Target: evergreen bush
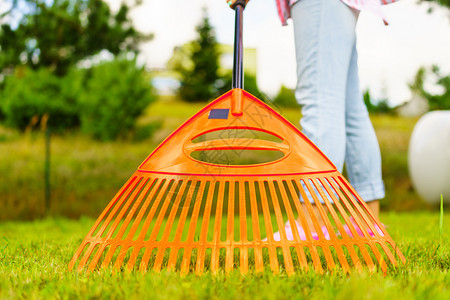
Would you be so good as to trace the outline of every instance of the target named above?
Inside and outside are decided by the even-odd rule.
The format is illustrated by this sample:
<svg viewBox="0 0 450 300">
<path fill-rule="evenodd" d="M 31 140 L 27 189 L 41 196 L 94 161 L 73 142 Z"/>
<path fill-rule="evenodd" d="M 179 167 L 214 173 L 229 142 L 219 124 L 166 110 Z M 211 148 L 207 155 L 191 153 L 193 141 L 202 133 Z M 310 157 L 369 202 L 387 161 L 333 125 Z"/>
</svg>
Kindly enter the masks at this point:
<svg viewBox="0 0 450 300">
<path fill-rule="evenodd" d="M 296 100 L 294 91 L 282 85 L 277 95 L 274 99 L 273 102 L 276 106 L 287 107 L 298 107 L 299 105 Z"/>
<path fill-rule="evenodd" d="M 81 78 L 79 72 L 71 72 L 64 77 L 55 76 L 48 68 L 42 68 L 36 71 L 25 67 L 16 68 L 15 74 L 5 77 L 4 87 L 0 92 L 0 96 L 1 100 L 0 105 L 4 120 L 5 125 L 23 130 L 28 127 L 33 125 L 37 125 L 44 115 L 48 115 L 48 120 L 47 125 L 54 130 L 61 130 L 77 126 L 79 122 L 77 99 L 81 89 Z"/>
<path fill-rule="evenodd" d="M 216 39 L 214 30 L 205 12 L 202 22 L 195 28 L 198 35 L 197 39 L 191 42 L 190 47 L 193 51 L 188 55 L 191 62 L 191 67 L 187 67 L 180 65 L 175 67 L 181 76 L 181 85 L 179 89 L 179 94 L 182 99 L 188 102 L 196 102 L 209 101 L 217 96 L 218 89 L 215 85 L 220 78 L 218 74 L 219 64 L 219 57 L 220 53 Z"/>
<path fill-rule="evenodd" d="M 144 68 L 136 66 L 136 60 L 117 59 L 94 67 L 88 71 L 85 77 L 86 85 L 79 99 L 81 126 L 83 131 L 100 140 L 113 140 L 119 137 L 123 137 L 134 128 L 136 120 L 144 111 L 145 108 L 156 99 L 153 93 L 152 87 L 149 80 L 144 75 Z"/>
</svg>

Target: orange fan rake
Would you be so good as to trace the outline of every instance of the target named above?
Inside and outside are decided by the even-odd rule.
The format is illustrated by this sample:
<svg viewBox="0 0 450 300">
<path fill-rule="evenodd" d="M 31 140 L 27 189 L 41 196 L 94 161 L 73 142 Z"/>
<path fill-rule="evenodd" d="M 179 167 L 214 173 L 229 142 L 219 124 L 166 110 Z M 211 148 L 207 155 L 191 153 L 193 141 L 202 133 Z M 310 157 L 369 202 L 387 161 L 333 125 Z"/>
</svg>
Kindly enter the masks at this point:
<svg viewBox="0 0 450 300">
<path fill-rule="evenodd" d="M 222 268 L 228 271 L 238 267 L 243 272 L 253 269 L 260 272 L 268 265 L 275 273 L 284 268 L 289 275 L 298 267 L 309 268 L 311 264 L 319 273 L 325 266 L 332 270 L 338 263 L 348 272 L 351 266 L 358 268 L 365 262 L 371 270 L 377 265 L 384 271 L 388 270 L 386 262 L 396 263 L 397 256 L 404 262 L 404 258 L 380 222 L 373 215 L 364 202 L 328 159 L 303 135 L 290 123 L 262 102 L 243 90 L 233 89 L 208 105 L 174 132 L 147 158 L 114 198 L 95 223 L 70 262 L 70 269 L 82 270 L 86 265 L 92 272 L 98 265 L 119 267 L 125 264 L 132 270 L 136 264 L 141 270 L 166 268 L 200 273 L 208 269 L 215 271 Z M 249 150 L 279 152 L 282 156 L 272 161 L 250 165 L 235 165 L 223 164 L 226 150 L 241 153 Z M 292 229 L 289 233 L 284 227 L 287 220 Z M 207 140 L 214 135 L 228 138 Z M 240 137 L 254 135 L 254 139 Z M 194 156 L 197 151 L 205 156 Z M 259 139 L 262 133 L 266 139 Z M 300 195 L 304 203 L 299 201 Z"/>
<path fill-rule="evenodd" d="M 379 268 L 386 273 L 389 264 L 396 265 L 398 259 L 404 262 L 404 257 L 379 220 L 375 217 L 361 198 L 325 155 L 294 126 L 264 103 L 240 88 L 243 80 L 238 76 L 233 81 L 233 89 L 209 104 L 182 125 L 154 150 L 112 200 L 97 220 L 76 252 L 69 265 L 70 269 L 94 271 L 97 267 L 135 268 L 142 271 L 168 269 L 185 273 L 239 269 L 243 273 L 252 270 L 257 272 L 268 268 L 277 273 L 281 271 L 291 275 L 298 269 L 333 270 L 339 265 L 348 272 L 366 265 L 371 271 Z M 236 5 L 237 32 L 241 27 L 243 4 Z M 244 161 L 230 161 L 232 155 Z M 265 161 L 255 160 L 263 157 Z"/>
</svg>

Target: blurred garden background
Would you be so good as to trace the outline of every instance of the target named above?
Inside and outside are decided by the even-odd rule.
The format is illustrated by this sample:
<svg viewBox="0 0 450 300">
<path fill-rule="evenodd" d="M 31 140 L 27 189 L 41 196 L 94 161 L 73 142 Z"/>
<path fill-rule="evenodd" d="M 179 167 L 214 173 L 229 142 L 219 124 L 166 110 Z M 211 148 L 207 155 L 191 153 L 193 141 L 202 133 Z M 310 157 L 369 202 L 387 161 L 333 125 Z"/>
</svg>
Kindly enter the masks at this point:
<svg viewBox="0 0 450 300">
<path fill-rule="evenodd" d="M 62 0 L 46 1 L 24 0 L 3 0 L 1 9 L 0 54 L 0 220 L 29 220 L 49 215 L 76 218 L 84 216 L 96 217 L 120 187 L 152 150 L 169 134 L 208 102 L 231 87 L 232 45 L 219 43 L 215 35 L 216 31 L 205 7 L 196 23 L 194 38 L 175 47 L 163 67 L 152 67 L 142 59 L 142 46 L 152 44 L 154 33 L 138 31 L 133 21 L 133 12 L 140 9 L 141 2 L 122 2 L 113 9 L 108 2 L 96 0 Z M 412 74 L 408 83 L 412 96 L 403 103 L 393 105 L 388 97 L 374 97 L 367 87 L 364 92 L 364 100 L 369 110 L 381 147 L 387 195 L 381 203 L 383 211 L 404 211 L 433 209 L 416 194 L 408 173 L 407 154 L 411 133 L 420 116 L 430 110 L 450 110 L 450 76 L 437 65 L 425 65 Z M 293 88 L 280 85 L 276 93 L 268 94 L 258 84 L 258 53 L 256 48 L 245 47 L 245 88 L 265 101 L 297 126 L 301 117 L 300 109 L 295 101 Z M 445 10 L 449 3 L 440 0 L 438 4 L 418 3 L 429 8 L 429 13 Z M 433 84 L 432 92 L 426 86 L 431 80 Z"/>
</svg>

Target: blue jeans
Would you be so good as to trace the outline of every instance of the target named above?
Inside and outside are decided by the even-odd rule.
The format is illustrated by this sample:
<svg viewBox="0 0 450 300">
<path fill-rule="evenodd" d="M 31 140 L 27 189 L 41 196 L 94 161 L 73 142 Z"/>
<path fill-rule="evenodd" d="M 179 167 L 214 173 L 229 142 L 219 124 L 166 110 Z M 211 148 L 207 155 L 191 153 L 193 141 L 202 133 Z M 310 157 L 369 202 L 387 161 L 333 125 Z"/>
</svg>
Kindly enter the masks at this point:
<svg viewBox="0 0 450 300">
<path fill-rule="evenodd" d="M 381 158 L 378 142 L 359 88 L 355 27 L 359 13 L 338 0 L 301 0 L 292 6 L 291 11 L 294 27 L 298 82 L 296 88 L 296 99 L 302 107 L 302 118 L 300 122 L 303 133 L 324 152 L 341 173 L 345 161 L 349 181 L 359 194 L 366 202 L 383 198 L 385 194 L 381 170 Z"/>
</svg>

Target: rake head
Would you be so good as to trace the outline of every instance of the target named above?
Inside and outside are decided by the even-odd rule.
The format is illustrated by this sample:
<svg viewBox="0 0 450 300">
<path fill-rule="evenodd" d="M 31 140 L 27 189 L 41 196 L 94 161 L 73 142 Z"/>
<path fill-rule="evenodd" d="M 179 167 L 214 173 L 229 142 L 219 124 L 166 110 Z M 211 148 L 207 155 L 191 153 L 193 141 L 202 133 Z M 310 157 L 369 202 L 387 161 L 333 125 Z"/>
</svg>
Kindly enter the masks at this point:
<svg viewBox="0 0 450 300">
<path fill-rule="evenodd" d="M 154 150 L 112 200 L 97 220 L 69 263 L 69 269 L 92 271 L 101 266 L 156 271 L 163 269 L 178 270 L 182 273 L 240 269 L 243 274 L 250 270 L 261 271 L 268 267 L 275 273 L 282 271 L 292 275 L 297 269 L 333 270 L 340 265 L 343 270 L 362 269 L 364 264 L 371 270 L 387 271 L 388 264 L 396 265 L 398 259 L 405 263 L 404 257 L 379 220 L 375 217 L 361 198 L 321 151 L 290 123 L 261 101 L 241 89 L 233 89 L 208 105 L 182 125 Z M 229 161 L 231 155 L 245 159 L 246 165 Z"/>
</svg>

